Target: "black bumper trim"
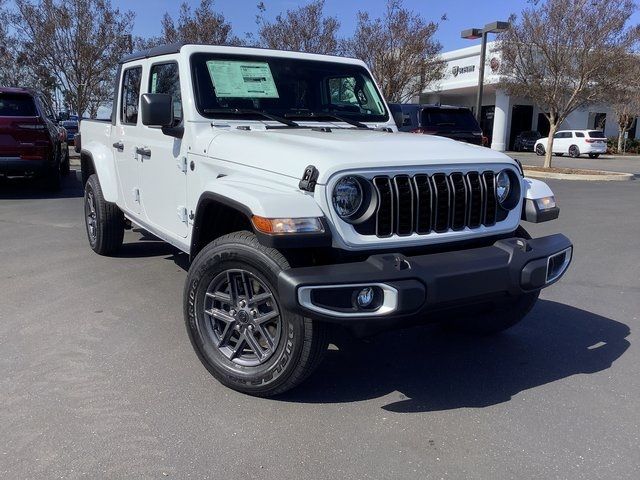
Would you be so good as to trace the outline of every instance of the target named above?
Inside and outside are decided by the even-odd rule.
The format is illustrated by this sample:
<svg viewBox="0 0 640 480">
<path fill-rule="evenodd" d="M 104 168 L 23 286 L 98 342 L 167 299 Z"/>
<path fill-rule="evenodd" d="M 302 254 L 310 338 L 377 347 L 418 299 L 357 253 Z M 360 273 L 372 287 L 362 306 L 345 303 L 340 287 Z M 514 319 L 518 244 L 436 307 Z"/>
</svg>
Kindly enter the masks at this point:
<svg viewBox="0 0 640 480">
<path fill-rule="evenodd" d="M 513 297 L 544 288 L 547 284 L 531 289 L 522 288 L 522 272 L 529 263 L 546 258 L 571 247 L 571 241 L 563 235 L 557 234 L 531 240 L 512 238 L 497 241 L 492 246 L 409 257 L 399 253 L 372 255 L 366 261 L 322 266 L 294 268 L 281 272 L 279 279 L 279 291 L 281 300 L 287 308 L 311 318 L 348 324 L 356 319 L 330 316 L 311 311 L 301 306 L 298 301 L 298 287 L 310 285 L 329 285 L 377 283 L 385 283 L 397 289 L 399 297 L 397 310 L 384 316 L 359 317 L 358 320 L 373 320 L 420 314 L 439 309 L 444 306 L 471 303 L 481 303 L 488 298 L 503 296 Z"/>
</svg>

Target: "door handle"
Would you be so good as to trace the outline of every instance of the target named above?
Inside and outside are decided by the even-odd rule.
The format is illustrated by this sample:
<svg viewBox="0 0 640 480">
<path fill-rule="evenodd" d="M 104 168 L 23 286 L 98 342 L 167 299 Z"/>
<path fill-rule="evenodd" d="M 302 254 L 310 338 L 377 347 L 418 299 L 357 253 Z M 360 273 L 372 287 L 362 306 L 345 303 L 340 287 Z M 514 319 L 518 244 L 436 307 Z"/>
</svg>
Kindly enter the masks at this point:
<svg viewBox="0 0 640 480">
<path fill-rule="evenodd" d="M 124 149 L 124 144 L 121 142 L 115 142 L 117 143 L 113 143 L 113 148 L 114 148 L 120 152 L 122 152 Z"/>
<path fill-rule="evenodd" d="M 139 155 L 146 157 L 151 157 L 151 150 L 147 147 L 136 147 L 136 153 Z"/>
</svg>

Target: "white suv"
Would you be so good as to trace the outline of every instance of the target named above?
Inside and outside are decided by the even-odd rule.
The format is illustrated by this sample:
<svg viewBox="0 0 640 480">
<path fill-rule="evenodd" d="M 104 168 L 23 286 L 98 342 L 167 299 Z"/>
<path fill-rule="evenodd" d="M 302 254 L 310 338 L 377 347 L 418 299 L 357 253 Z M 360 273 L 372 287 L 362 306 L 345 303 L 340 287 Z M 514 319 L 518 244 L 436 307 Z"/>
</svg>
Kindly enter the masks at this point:
<svg viewBox="0 0 640 480">
<path fill-rule="evenodd" d="M 562 155 L 567 154 L 572 157 L 576 158 L 583 154 L 587 154 L 591 158 L 598 158 L 600 154 L 606 153 L 607 149 L 607 140 L 603 132 L 599 130 L 560 130 L 554 135 L 553 150 L 553 154 Z M 533 148 L 537 155 L 541 156 L 545 155 L 548 137 L 538 139 Z"/>
</svg>

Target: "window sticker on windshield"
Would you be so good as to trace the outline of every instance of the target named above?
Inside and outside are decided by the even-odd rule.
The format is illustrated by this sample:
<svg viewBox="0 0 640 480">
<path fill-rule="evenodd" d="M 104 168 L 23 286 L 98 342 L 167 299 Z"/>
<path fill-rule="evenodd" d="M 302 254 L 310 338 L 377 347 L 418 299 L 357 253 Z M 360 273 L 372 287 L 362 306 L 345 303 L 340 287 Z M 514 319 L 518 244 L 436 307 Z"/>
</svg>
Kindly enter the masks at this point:
<svg viewBox="0 0 640 480">
<path fill-rule="evenodd" d="M 254 62 L 211 60 L 206 62 L 210 76 L 214 84 L 216 96 L 220 98 L 279 98 L 278 92 L 268 63 L 264 62 Z"/>
</svg>

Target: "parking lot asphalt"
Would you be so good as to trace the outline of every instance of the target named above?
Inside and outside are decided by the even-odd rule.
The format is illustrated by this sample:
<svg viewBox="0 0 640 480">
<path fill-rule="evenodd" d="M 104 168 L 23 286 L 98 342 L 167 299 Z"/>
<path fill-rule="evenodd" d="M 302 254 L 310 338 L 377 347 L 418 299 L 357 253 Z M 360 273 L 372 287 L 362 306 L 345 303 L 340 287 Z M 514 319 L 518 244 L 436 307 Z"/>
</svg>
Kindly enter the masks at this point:
<svg viewBox="0 0 640 480">
<path fill-rule="evenodd" d="M 549 182 L 561 203 L 561 219 L 529 228 L 534 236 L 562 231 L 576 243 L 574 263 L 564 279 L 544 292 L 537 306 L 522 323 L 504 334 L 487 338 L 464 337 L 429 326 L 386 334 L 363 341 L 344 342 L 331 350 L 317 372 L 299 388 L 277 399 L 255 399 L 221 387 L 202 367 L 189 345 L 182 318 L 182 288 L 188 266 L 186 256 L 137 230 L 128 232 L 119 258 L 97 257 L 88 247 L 83 226 L 81 186 L 69 176 L 61 193 L 50 197 L 25 181 L 0 183 L 0 479 L 90 478 L 261 479 L 503 479 L 640 478 L 640 351 L 637 344 L 640 309 L 640 182 Z"/>
</svg>

